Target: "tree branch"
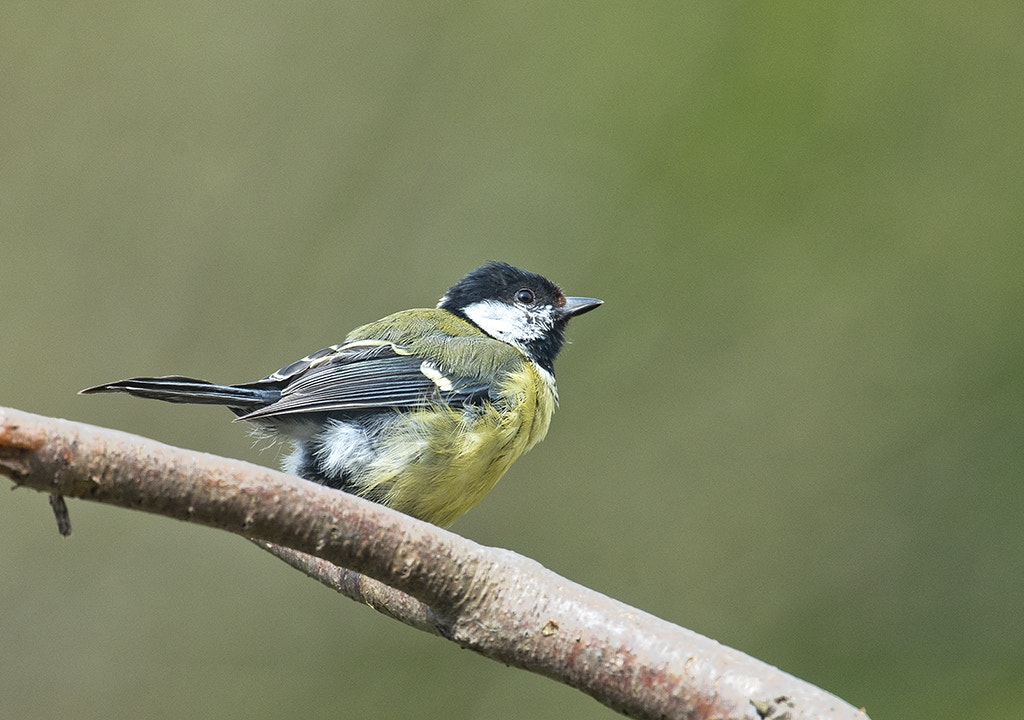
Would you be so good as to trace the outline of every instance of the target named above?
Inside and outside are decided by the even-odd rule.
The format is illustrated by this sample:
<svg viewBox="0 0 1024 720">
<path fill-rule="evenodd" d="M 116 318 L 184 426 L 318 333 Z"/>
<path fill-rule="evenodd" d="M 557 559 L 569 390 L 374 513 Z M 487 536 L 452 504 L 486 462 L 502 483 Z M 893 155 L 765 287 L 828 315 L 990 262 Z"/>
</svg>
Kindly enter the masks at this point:
<svg viewBox="0 0 1024 720">
<path fill-rule="evenodd" d="M 364 500 L 255 465 L 176 448 L 128 434 L 0 407 L 0 470 L 18 485 L 49 493 L 137 509 L 221 529 L 247 537 L 312 577 L 411 626 L 441 635 L 495 660 L 539 673 L 579 689 L 608 706 L 634 717 L 705 719 L 745 718 L 866 720 L 866 715 L 834 696 L 740 652 L 573 583 L 510 551 L 481 546 L 444 530 Z"/>
<path fill-rule="evenodd" d="M 381 613 L 417 629 L 436 635 L 445 635 L 442 631 L 443 621 L 428 606 L 412 597 L 368 576 L 338 566 L 328 561 L 290 548 L 260 540 L 250 539 L 253 543 L 319 582 L 351 599 L 369 606 Z"/>
</svg>

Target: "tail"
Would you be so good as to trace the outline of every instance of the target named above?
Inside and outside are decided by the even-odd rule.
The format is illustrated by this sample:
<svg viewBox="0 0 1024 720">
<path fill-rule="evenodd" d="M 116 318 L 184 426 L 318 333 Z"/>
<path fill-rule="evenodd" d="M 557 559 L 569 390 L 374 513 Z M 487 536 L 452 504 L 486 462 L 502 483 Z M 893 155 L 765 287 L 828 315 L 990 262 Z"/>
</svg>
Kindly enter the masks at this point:
<svg viewBox="0 0 1024 720">
<path fill-rule="evenodd" d="M 106 384 L 99 385 L 81 390 L 79 394 L 87 394 L 111 392 L 123 392 L 139 397 L 178 403 L 226 405 L 240 415 L 245 414 L 274 402 L 281 396 L 280 390 L 271 386 L 259 387 L 257 382 L 241 386 L 221 385 L 202 380 L 180 376 L 131 378 Z"/>
</svg>

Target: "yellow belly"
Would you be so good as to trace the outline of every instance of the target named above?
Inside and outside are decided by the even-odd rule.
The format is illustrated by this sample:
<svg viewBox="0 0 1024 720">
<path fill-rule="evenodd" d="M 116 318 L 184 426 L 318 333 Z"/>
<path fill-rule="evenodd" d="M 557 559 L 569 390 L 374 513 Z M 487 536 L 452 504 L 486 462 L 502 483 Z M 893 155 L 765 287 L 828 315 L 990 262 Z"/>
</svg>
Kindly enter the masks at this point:
<svg viewBox="0 0 1024 720">
<path fill-rule="evenodd" d="M 406 430 L 393 438 L 380 456 L 390 460 L 371 463 L 366 473 L 356 480 L 357 492 L 398 510 L 443 527 L 448 526 L 482 499 L 522 453 L 530 449 L 546 435 L 557 398 L 553 378 L 528 364 L 509 378 L 495 402 L 463 410 L 437 408 L 408 413 L 401 424 Z M 540 388 L 536 393 L 514 392 L 515 387 Z"/>
</svg>

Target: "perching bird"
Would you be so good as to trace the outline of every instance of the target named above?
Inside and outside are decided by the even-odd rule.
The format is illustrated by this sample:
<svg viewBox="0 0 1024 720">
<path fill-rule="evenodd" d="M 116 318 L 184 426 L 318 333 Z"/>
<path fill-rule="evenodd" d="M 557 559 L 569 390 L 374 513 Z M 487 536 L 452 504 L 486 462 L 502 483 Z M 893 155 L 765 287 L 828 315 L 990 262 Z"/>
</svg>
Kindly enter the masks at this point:
<svg viewBox="0 0 1024 720">
<path fill-rule="evenodd" d="M 521 454 L 545 437 L 557 399 L 552 363 L 562 347 L 567 320 L 602 305 L 602 300 L 566 296 L 547 278 L 495 261 L 469 273 L 447 291 L 435 308 L 406 310 L 353 330 L 343 343 L 322 349 L 258 381 L 234 385 L 221 385 L 182 376 L 133 378 L 84 389 L 82 393 L 119 392 L 172 402 L 223 405 L 267 435 L 292 440 L 295 448 L 282 464 L 286 472 L 369 499 L 440 526 L 447 526 L 481 500 Z"/>
</svg>

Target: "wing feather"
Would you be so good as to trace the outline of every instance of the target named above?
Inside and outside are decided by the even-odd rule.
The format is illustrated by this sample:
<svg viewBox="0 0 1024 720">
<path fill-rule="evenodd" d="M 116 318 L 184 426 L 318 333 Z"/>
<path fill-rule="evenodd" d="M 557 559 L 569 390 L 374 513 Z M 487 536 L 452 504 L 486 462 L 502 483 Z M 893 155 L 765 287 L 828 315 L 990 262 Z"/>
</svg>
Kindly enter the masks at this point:
<svg viewBox="0 0 1024 720">
<path fill-rule="evenodd" d="M 252 420 L 299 413 L 337 412 L 391 408 L 408 409 L 440 402 L 456 407 L 478 403 L 487 397 L 490 386 L 475 379 L 445 376 L 431 363 L 423 358 L 410 354 L 401 346 L 391 343 L 361 342 L 327 348 L 288 366 L 259 382 L 277 384 L 281 389 L 281 397 L 273 403 L 242 416 L 239 420 Z"/>
</svg>

